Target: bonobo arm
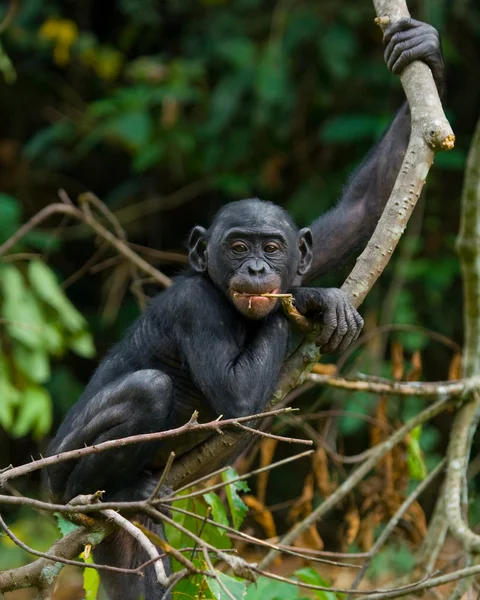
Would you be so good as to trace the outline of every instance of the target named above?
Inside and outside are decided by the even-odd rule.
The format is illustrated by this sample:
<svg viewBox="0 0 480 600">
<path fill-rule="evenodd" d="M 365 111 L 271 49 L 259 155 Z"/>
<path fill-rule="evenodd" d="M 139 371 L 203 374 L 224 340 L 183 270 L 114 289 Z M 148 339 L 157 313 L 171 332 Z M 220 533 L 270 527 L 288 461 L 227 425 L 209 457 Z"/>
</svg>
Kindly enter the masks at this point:
<svg viewBox="0 0 480 600">
<path fill-rule="evenodd" d="M 363 319 L 350 302 L 347 296 L 342 290 L 334 288 L 313 288 L 301 287 L 291 289 L 296 309 L 302 314 L 322 325 L 321 331 L 315 342 L 320 349 L 321 353 L 336 354 L 343 352 L 353 342 L 357 339 L 363 327 Z"/>
<path fill-rule="evenodd" d="M 410 114 L 408 104 L 405 102 L 382 138 L 370 152 L 348 183 L 337 206 L 316 220 L 311 227 L 314 243 L 313 253 L 314 257 L 311 269 L 303 278 L 303 283 L 309 282 L 344 263 L 363 248 L 373 232 L 392 190 L 407 148 L 410 130 Z M 388 67 L 394 74 L 400 74 L 412 61 L 421 60 L 430 67 L 440 95 L 443 91 L 444 81 L 444 68 L 438 32 L 430 25 L 411 19 L 402 19 L 386 29 L 384 34 L 385 58 Z"/>
<path fill-rule="evenodd" d="M 184 308 L 176 324 L 175 335 L 179 348 L 196 384 L 206 397 L 214 413 L 229 418 L 249 415 L 260 412 L 271 398 L 278 382 L 282 363 L 287 354 L 289 337 L 289 324 L 280 310 L 261 320 L 246 323 L 247 333 L 242 329 L 241 318 L 235 310 L 212 284 L 205 281 L 201 284 L 205 289 L 192 292 L 192 302 Z M 202 304 L 194 305 L 197 298 L 202 298 Z"/>
</svg>

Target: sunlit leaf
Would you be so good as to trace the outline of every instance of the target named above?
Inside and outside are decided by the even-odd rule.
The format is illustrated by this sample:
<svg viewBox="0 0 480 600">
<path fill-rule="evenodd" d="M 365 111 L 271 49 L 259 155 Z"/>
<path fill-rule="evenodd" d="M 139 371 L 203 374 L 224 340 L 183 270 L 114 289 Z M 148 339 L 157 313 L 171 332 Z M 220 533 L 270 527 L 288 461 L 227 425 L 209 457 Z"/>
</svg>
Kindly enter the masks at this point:
<svg viewBox="0 0 480 600">
<path fill-rule="evenodd" d="M 83 571 L 83 587 L 85 591 L 85 600 L 96 600 L 99 588 L 100 582 L 100 578 L 99 574 L 97 570 L 93 568 L 85 568 Z M 84 558 L 85 562 L 92 564 L 94 561 L 93 556 L 89 556 L 88 558 Z"/>
<path fill-rule="evenodd" d="M 48 354 L 43 349 L 34 349 L 26 347 L 20 341 L 13 344 L 13 350 L 12 354 L 15 367 L 28 378 L 37 383 L 44 383 L 50 378 L 50 366 Z"/>
<path fill-rule="evenodd" d="M 86 326 L 86 322 L 83 316 L 74 308 L 61 289 L 53 272 L 46 264 L 39 260 L 33 260 L 29 262 L 28 272 L 29 280 L 36 295 L 57 311 L 59 317 L 67 329 L 74 333 L 81 331 Z"/>
<path fill-rule="evenodd" d="M 232 518 L 234 528 L 239 529 L 243 521 L 248 510 L 248 508 L 239 495 L 239 492 L 244 492 L 249 491 L 248 484 L 244 481 L 238 481 L 226 486 L 225 487 L 228 502 Z M 222 473 L 222 478 L 225 483 L 239 476 L 233 468 L 229 468 L 228 470 Z"/>
<path fill-rule="evenodd" d="M 231 600 L 233 596 L 237 600 L 241 600 L 245 597 L 246 591 L 246 587 L 245 583 L 223 573 L 222 571 L 215 570 L 216 579 L 211 577 L 206 578 L 207 584 L 214 597 L 218 600 Z"/>
<path fill-rule="evenodd" d="M 301 581 L 310 585 L 314 585 L 324 587 L 330 587 L 330 583 L 326 580 L 316 571 L 310 567 L 306 567 L 295 571 L 294 576 L 296 577 Z M 337 600 L 337 595 L 333 592 L 317 590 L 311 590 L 312 595 L 319 600 Z"/>
<path fill-rule="evenodd" d="M 95 347 L 92 336 L 88 331 L 82 331 L 77 334 L 75 334 L 70 343 L 70 349 L 80 356 L 86 358 L 91 358 L 95 356 L 96 352 Z"/>
<path fill-rule="evenodd" d="M 0 266 L 0 290 L 3 301 L 1 306 L 2 316 L 5 320 L 5 327 L 9 335 L 32 349 L 41 349 L 45 347 L 42 332 L 44 322 L 40 308 L 31 290 L 27 288 L 20 272 L 16 267 L 7 264 Z"/>
<path fill-rule="evenodd" d="M 284 582 L 276 581 L 266 577 L 259 577 L 256 582 L 248 585 L 245 600 L 296 600 L 299 596 L 299 591 L 298 587 Z"/>
<path fill-rule="evenodd" d="M 14 412 L 20 401 L 20 391 L 14 387 L 11 381 L 9 374 L 10 369 L 5 357 L 0 351 L 0 424 L 6 431 L 10 431 L 14 421 Z"/>
<path fill-rule="evenodd" d="M 204 498 L 208 505 L 211 507 L 213 520 L 222 525 L 229 526 L 229 523 L 225 508 L 217 494 L 211 492 L 203 495 Z M 225 535 L 225 530 L 219 528 L 219 532 Z"/>
<path fill-rule="evenodd" d="M 21 401 L 11 432 L 14 437 L 22 437 L 30 433 L 37 439 L 41 438 L 50 430 L 52 422 L 52 404 L 50 396 L 46 389 L 36 385 L 30 385 L 22 390 Z"/>
</svg>

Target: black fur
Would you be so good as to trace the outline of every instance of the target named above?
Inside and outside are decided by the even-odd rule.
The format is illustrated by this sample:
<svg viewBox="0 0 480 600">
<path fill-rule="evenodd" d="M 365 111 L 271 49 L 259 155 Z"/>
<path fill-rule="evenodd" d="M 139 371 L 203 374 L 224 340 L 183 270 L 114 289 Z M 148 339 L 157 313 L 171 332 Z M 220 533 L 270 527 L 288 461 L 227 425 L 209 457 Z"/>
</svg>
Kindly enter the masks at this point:
<svg viewBox="0 0 480 600">
<path fill-rule="evenodd" d="M 340 291 L 300 287 L 344 261 L 362 246 L 371 234 L 391 190 L 405 152 L 410 126 L 409 110 L 403 106 L 387 132 L 350 181 L 338 205 L 313 223 L 311 228 L 298 231 L 286 211 L 272 204 L 255 199 L 229 204 L 218 213 L 208 231 L 198 226 L 193 230 L 189 245 L 191 270 L 175 281 L 173 286 L 157 296 L 121 342 L 103 360 L 78 402 L 70 411 L 49 448 L 51 454 L 140 433 L 161 431 L 184 424 L 197 409 L 203 422 L 221 415 L 227 418 L 261 412 L 274 392 L 288 347 L 290 327 L 276 301 L 258 297 L 260 293 L 292 291 L 300 311 L 319 320 L 325 326 L 317 341 L 324 352 L 343 351 L 358 335 L 364 322 Z M 107 499 L 128 500 L 147 497 L 158 477 L 152 472 L 160 466 L 174 447 L 177 457 L 199 443 L 198 437 L 175 438 L 171 443 L 132 445 L 50 467 L 46 476 L 52 497 L 65 502 L 78 495 L 105 489 Z M 396 72 L 414 60 L 425 60 L 432 70 L 438 85 L 443 87 L 443 68 L 437 34 L 430 26 L 408 19 L 386 32 L 386 60 Z M 111 600 L 155 600 L 163 597 L 150 566 L 142 580 L 133 576 L 102 573 L 102 579 Z M 108 537 L 95 551 L 96 560 L 119 566 L 137 566 L 146 559 L 133 541 L 120 532 Z M 245 294 L 258 294 L 252 300 Z M 151 524 L 161 534 L 160 526 Z"/>
</svg>

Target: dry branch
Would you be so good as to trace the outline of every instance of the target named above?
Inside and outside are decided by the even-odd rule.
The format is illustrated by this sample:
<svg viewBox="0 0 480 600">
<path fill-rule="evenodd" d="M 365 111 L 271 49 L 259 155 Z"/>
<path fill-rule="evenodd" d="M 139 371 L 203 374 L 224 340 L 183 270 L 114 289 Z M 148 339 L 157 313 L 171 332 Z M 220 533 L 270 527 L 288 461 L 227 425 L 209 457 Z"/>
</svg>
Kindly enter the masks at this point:
<svg viewBox="0 0 480 600">
<path fill-rule="evenodd" d="M 462 199 L 462 211 L 460 232 L 457 241 L 463 277 L 464 300 L 465 346 L 463 364 L 464 376 L 480 375 L 480 197 L 480 122 L 479 120 L 472 142 L 467 162 Z M 471 446 L 480 416 L 480 395 L 478 391 L 473 393 L 472 401 L 460 408 L 453 423 L 447 455 L 448 461 L 446 484 L 444 488 L 446 514 L 451 531 L 469 553 L 480 553 L 480 536 L 472 532 L 462 514 L 462 492 L 465 481 Z"/>
</svg>

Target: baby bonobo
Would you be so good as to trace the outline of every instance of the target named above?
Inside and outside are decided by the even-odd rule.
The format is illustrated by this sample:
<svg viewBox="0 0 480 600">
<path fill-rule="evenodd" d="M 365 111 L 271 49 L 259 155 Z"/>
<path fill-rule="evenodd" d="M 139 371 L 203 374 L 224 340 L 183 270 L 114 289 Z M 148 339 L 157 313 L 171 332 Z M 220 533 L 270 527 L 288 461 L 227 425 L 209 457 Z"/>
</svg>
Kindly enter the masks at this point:
<svg viewBox="0 0 480 600">
<path fill-rule="evenodd" d="M 219 212 L 208 230 L 196 226 L 191 235 L 189 246 L 190 271 L 175 280 L 174 285 L 156 297 L 123 340 L 103 360 L 76 405 L 70 410 L 50 446 L 50 455 L 140 433 L 162 431 L 184 424 L 196 409 L 202 422 L 222 414 L 225 418 L 261 413 L 277 386 L 282 365 L 288 351 L 291 325 L 280 308 L 278 299 L 262 295 L 292 292 L 297 310 L 323 325 L 316 342 L 324 353 L 343 352 L 359 334 L 364 322 L 340 290 L 301 286 L 331 270 L 362 248 L 372 233 L 392 189 L 406 149 L 410 127 L 409 107 L 404 103 L 390 127 L 353 176 L 336 207 L 317 219 L 310 228 L 298 231 L 288 214 L 278 206 L 255 199 L 230 203 Z M 137 444 L 50 466 L 46 480 L 53 499 L 66 502 L 78 495 L 104 490 L 106 500 L 129 501 L 148 498 L 159 479 L 155 471 L 172 448 L 178 456 L 198 444 L 198 440 L 174 438 L 172 444 Z M 431 26 L 406 18 L 392 25 L 385 33 L 387 65 L 397 74 L 414 60 L 422 60 L 430 67 L 440 91 L 443 86 L 443 66 L 438 35 Z M 154 569 L 149 565 L 142 576 L 102 571 L 101 576 L 110 600 L 161 600 L 165 592 L 157 582 Z M 124 568 L 136 568 L 149 558 L 130 536 L 119 530 L 93 549 L 96 562 Z M 145 519 L 146 525 L 161 536 L 161 527 Z"/>
</svg>

